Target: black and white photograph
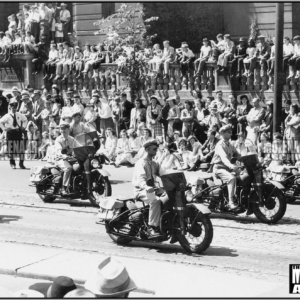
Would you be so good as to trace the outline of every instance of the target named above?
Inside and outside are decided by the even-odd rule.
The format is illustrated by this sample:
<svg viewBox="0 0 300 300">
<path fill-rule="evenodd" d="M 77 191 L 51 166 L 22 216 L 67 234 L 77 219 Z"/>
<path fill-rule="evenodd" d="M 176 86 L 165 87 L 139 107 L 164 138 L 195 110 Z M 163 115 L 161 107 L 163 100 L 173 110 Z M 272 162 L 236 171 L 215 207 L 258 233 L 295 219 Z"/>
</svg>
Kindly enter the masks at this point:
<svg viewBox="0 0 300 300">
<path fill-rule="evenodd" d="M 0 298 L 156 298 L 283 299 L 300 298 L 300 2 L 147 1 L 141 2 L 48 2 L 0 1 Z"/>
</svg>

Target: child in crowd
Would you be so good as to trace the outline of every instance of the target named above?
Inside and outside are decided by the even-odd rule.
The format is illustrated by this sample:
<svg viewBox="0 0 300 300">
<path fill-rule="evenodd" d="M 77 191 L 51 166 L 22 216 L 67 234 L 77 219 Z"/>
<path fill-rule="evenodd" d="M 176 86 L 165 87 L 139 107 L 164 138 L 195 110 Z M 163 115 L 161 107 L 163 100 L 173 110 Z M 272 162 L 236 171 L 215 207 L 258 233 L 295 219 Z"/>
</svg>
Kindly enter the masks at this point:
<svg viewBox="0 0 300 300">
<path fill-rule="evenodd" d="M 26 34 L 24 44 L 25 42 L 25 53 L 30 53 L 34 51 L 35 41 L 35 39 L 33 35 L 32 36 L 30 31 L 27 31 Z"/>
<path fill-rule="evenodd" d="M 49 114 L 49 132 L 50 136 L 52 136 L 54 132 L 54 130 L 57 126 L 56 122 L 55 121 L 55 116 L 53 114 Z"/>
<path fill-rule="evenodd" d="M 51 107 L 51 103 L 50 101 L 46 101 L 46 106 L 42 112 L 41 111 L 42 127 L 42 131 L 45 132 L 45 131 L 47 132 L 49 128 L 49 117 L 52 113 Z"/>
<path fill-rule="evenodd" d="M 14 33 L 15 33 L 17 29 L 16 17 L 13 13 L 12 15 L 8 17 L 9 24 L 8 26 L 8 30 L 10 33 L 12 37 L 14 37 Z"/>
<path fill-rule="evenodd" d="M 42 134 L 42 142 L 38 150 L 39 152 L 39 158 L 40 160 L 44 160 L 45 158 L 46 152 L 49 145 L 50 145 L 49 134 L 47 131 L 44 131 Z"/>
<path fill-rule="evenodd" d="M 60 17 L 57 17 L 57 19 L 55 25 L 55 33 L 56 43 L 62 43 L 63 41 L 63 24 L 61 22 Z"/>
<path fill-rule="evenodd" d="M 20 33 L 16 32 L 18 33 L 15 33 L 15 39 L 13 43 L 12 44 L 12 48 L 11 55 L 16 54 L 23 54 L 24 52 L 24 48 Z"/>
</svg>

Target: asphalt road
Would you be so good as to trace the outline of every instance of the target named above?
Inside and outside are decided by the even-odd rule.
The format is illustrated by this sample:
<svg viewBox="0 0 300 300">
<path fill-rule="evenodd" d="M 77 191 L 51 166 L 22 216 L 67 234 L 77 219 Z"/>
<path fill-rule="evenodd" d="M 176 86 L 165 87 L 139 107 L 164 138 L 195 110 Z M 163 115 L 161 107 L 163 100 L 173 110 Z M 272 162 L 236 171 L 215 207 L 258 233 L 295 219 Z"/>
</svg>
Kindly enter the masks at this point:
<svg viewBox="0 0 300 300">
<path fill-rule="evenodd" d="M 79 251 L 93 252 L 159 261 L 167 261 L 171 263 L 179 263 L 219 270 L 224 270 L 248 277 L 281 282 L 288 277 L 288 265 L 292 263 L 299 263 L 300 235 L 300 203 L 296 201 L 295 205 L 288 205 L 286 216 L 277 225 L 264 225 L 254 218 L 228 217 L 212 216 L 212 221 L 214 228 L 214 237 L 210 248 L 201 255 L 187 255 L 179 245 L 139 243 L 134 242 L 127 246 L 119 246 L 114 244 L 106 233 L 103 226 L 95 224 L 97 209 L 91 206 L 88 201 L 59 199 L 50 204 L 43 203 L 35 193 L 35 189 L 29 186 L 30 170 L 10 169 L 8 162 L 0 161 L 0 182 L 1 186 L 0 201 L 1 230 L 0 241 L 4 242 L 26 244 L 69 249 Z M 111 166 L 104 166 L 111 174 L 113 195 L 131 195 L 132 190 L 131 179 L 133 169 L 125 167 L 117 169 Z M 38 161 L 25 162 L 28 168 L 45 163 Z"/>
</svg>

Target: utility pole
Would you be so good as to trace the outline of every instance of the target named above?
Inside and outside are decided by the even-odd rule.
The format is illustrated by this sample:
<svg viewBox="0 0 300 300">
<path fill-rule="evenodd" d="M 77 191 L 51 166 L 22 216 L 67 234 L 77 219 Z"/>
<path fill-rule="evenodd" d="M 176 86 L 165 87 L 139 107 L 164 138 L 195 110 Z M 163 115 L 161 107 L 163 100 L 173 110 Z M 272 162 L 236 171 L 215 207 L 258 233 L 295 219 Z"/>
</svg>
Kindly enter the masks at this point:
<svg viewBox="0 0 300 300">
<path fill-rule="evenodd" d="M 273 121 L 273 133 L 280 132 L 281 119 L 282 107 L 282 97 L 283 87 L 285 80 L 285 75 L 283 71 L 283 43 L 284 21 L 284 3 L 279 1 L 276 5 L 276 14 L 275 37 L 275 63 L 274 86 Z"/>
</svg>

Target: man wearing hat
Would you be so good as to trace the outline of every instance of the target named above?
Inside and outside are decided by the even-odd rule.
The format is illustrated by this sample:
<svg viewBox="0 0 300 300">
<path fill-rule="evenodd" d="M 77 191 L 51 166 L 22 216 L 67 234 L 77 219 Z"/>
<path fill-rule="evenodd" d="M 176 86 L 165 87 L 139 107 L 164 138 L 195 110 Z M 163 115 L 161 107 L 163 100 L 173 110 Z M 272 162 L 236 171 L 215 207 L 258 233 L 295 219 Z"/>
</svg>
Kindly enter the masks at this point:
<svg viewBox="0 0 300 300">
<path fill-rule="evenodd" d="M 10 164 L 12 168 L 16 167 L 14 156 L 18 154 L 20 158 L 19 163 L 19 167 L 22 169 L 26 169 L 24 165 L 24 161 L 25 143 L 23 134 L 28 123 L 27 118 L 23 115 L 21 113 L 17 112 L 18 102 L 15 98 L 12 98 L 9 103 L 10 108 L 10 112 L 3 116 L 0 120 L 0 128 L 6 132 L 7 146 L 7 150 L 10 155 Z M 19 147 L 13 146 L 14 140 L 18 142 Z"/>
<path fill-rule="evenodd" d="M 199 58 L 195 60 L 194 64 L 196 72 L 195 77 L 203 75 L 203 70 L 204 72 L 205 65 L 209 58 L 212 50 L 208 43 L 208 39 L 207 38 L 203 38 L 203 45 L 200 50 L 200 54 Z"/>
<path fill-rule="evenodd" d="M 211 105 L 209 107 L 210 114 L 205 117 L 201 123 L 202 126 L 203 124 L 210 128 L 210 127 L 214 125 L 218 125 L 218 127 L 221 127 L 222 125 L 222 117 L 221 117 L 219 112 L 218 111 L 218 107 L 216 103 L 211 103 Z"/>
<path fill-rule="evenodd" d="M 243 70 L 243 61 L 246 56 L 247 45 L 246 44 L 246 39 L 242 37 L 239 40 L 239 45 L 235 48 L 235 52 L 234 57 L 232 61 L 231 71 L 231 76 L 235 76 L 239 78 L 240 78 Z"/>
<path fill-rule="evenodd" d="M 297 74 L 299 78 L 300 62 L 300 36 L 298 35 L 293 38 L 294 44 L 294 48 L 293 55 L 289 60 L 288 62 L 289 66 L 289 74 L 288 79 L 292 78 L 295 74 L 295 69 L 297 72 Z"/>
<path fill-rule="evenodd" d="M 247 138 L 251 140 L 255 145 L 257 140 L 258 136 L 258 133 L 256 129 L 258 127 L 262 124 L 262 120 L 264 119 L 265 115 L 265 110 L 260 104 L 260 99 L 258 98 L 254 98 L 253 101 L 253 107 L 250 111 L 246 118 L 248 122 L 249 128 L 248 126 L 248 131 Z"/>
<path fill-rule="evenodd" d="M 229 34 L 225 34 L 224 36 L 225 46 L 225 51 L 221 54 L 219 56 L 217 64 L 219 67 L 221 73 L 227 66 L 228 60 L 230 60 L 233 56 L 235 50 L 235 46 L 234 42 L 229 38 L 231 38 Z"/>
<path fill-rule="evenodd" d="M 217 138 L 216 137 L 216 131 L 212 130 L 208 130 L 207 135 L 207 139 L 201 148 L 203 155 L 203 161 L 208 162 L 210 162 L 215 152 L 215 148 L 217 144 L 220 140 Z"/>
<path fill-rule="evenodd" d="M 228 193 L 229 209 L 233 210 L 238 207 L 235 202 L 236 196 L 236 175 L 231 174 L 238 172 L 238 167 L 230 162 L 234 158 L 239 159 L 241 157 L 236 149 L 230 142 L 231 137 L 232 133 L 232 128 L 230 124 L 224 126 L 220 128 L 220 133 L 222 137 L 221 141 L 218 142 L 215 148 L 215 152 L 211 162 L 213 166 L 213 172 L 216 177 L 221 179 L 225 183 L 227 184 L 228 189 Z"/>
<path fill-rule="evenodd" d="M 19 112 L 25 116 L 27 118 L 28 122 L 32 120 L 33 109 L 33 105 L 31 100 L 30 97 L 29 92 L 25 90 L 24 89 L 21 93 L 21 99 L 22 101 Z"/>
<path fill-rule="evenodd" d="M 186 72 L 190 73 L 189 72 L 193 69 L 193 61 L 195 57 L 194 53 L 188 48 L 188 44 L 185 42 L 183 42 L 181 46 L 182 49 L 181 58 L 179 62 L 180 63 L 182 76 L 185 76 L 186 78 Z"/>
<path fill-rule="evenodd" d="M 271 50 L 270 46 L 265 40 L 265 36 L 261 35 L 257 37 L 258 41 L 259 41 L 256 47 L 257 51 L 256 53 L 257 61 L 259 61 L 261 66 L 261 69 L 262 71 L 267 70 L 267 61 L 270 57 Z"/>
<path fill-rule="evenodd" d="M 66 9 L 67 5 L 68 4 L 62 3 L 61 5 L 60 18 L 62 24 L 63 22 L 63 27 L 64 41 L 69 42 L 68 35 L 69 28 L 69 24 L 71 17 L 70 11 Z"/>
<path fill-rule="evenodd" d="M 154 182 L 156 181 L 156 177 L 159 176 L 159 164 L 152 159 L 156 156 L 156 154 L 159 146 L 156 140 L 150 140 L 145 142 L 143 146 L 147 155 L 142 158 L 136 162 L 132 182 L 134 186 L 134 195 L 146 203 L 150 205 L 149 214 L 149 224 L 151 228 L 149 233 L 151 237 L 156 237 L 160 236 L 160 232 L 159 228 L 161 212 L 161 205 L 160 196 L 165 198 L 165 195 L 161 193 L 158 195 L 154 193 Z"/>
<path fill-rule="evenodd" d="M 62 121 L 59 126 L 60 126 L 60 131 L 61 135 L 55 139 L 55 144 L 56 160 L 57 166 L 61 168 L 64 173 L 63 176 L 62 195 L 68 195 L 68 189 L 72 172 L 72 167 L 68 161 L 67 160 L 68 156 L 72 155 L 74 146 L 75 146 L 75 139 L 69 135 L 70 131 L 70 125 L 67 121 Z M 62 150 L 66 150 L 68 154 L 61 154 Z"/>
<path fill-rule="evenodd" d="M 138 288 L 134 282 L 130 277 L 126 268 L 121 262 L 117 260 L 113 257 L 107 257 L 100 263 L 95 273 L 91 275 L 85 283 L 84 287 L 91 292 L 97 296 L 97 298 L 128 298 L 129 293 Z"/>
</svg>

